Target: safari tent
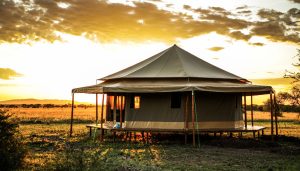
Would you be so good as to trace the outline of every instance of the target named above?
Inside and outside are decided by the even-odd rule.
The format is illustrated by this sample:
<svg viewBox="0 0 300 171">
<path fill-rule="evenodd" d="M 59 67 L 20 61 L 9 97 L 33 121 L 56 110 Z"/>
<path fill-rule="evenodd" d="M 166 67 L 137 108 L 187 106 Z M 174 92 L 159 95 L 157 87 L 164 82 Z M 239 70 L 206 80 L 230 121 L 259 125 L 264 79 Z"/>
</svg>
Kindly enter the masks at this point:
<svg viewBox="0 0 300 171">
<path fill-rule="evenodd" d="M 75 88 L 72 90 L 73 98 L 75 93 L 81 93 L 96 94 L 96 98 L 100 94 L 106 98 L 106 109 L 101 110 L 101 116 L 99 122 L 97 101 L 96 107 L 96 123 L 100 123 L 100 128 L 115 129 L 105 127 L 105 123 L 114 123 L 119 122 L 120 126 L 119 130 L 147 131 L 181 131 L 195 135 L 195 131 L 215 131 L 222 130 L 227 131 L 250 130 L 255 130 L 253 123 L 253 111 L 251 108 L 251 126 L 247 125 L 247 113 L 245 109 L 246 105 L 246 96 L 250 96 L 252 105 L 252 95 L 270 94 L 271 102 L 275 99 L 274 91 L 271 86 L 259 85 L 254 85 L 246 79 L 230 73 L 207 62 L 182 49 L 176 45 L 173 46 L 147 59 L 125 69 L 115 73 L 99 79 L 100 83 L 90 86 Z M 273 136 L 273 117 L 277 122 L 277 118 L 273 114 L 273 110 L 271 110 L 271 130 Z M 71 120 L 71 127 L 70 134 L 72 134 L 73 111 L 72 107 Z M 104 106 L 104 100 L 101 105 Z M 273 107 L 274 103 L 272 103 L 271 108 Z"/>
</svg>

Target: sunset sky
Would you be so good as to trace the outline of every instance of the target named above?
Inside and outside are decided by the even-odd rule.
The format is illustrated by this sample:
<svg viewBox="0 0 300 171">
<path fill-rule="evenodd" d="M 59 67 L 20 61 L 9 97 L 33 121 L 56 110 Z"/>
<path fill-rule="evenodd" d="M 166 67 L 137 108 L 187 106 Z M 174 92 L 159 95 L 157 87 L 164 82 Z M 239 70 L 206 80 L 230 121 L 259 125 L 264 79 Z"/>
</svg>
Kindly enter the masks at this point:
<svg viewBox="0 0 300 171">
<path fill-rule="evenodd" d="M 298 70 L 292 64 L 296 59 L 297 49 L 300 49 L 300 0 L 167 0 L 155 0 L 133 1 L 112 0 L 106 1 L 92 0 L 0 0 L 0 100 L 32 98 L 43 99 L 71 99 L 71 88 L 95 84 L 97 79 L 129 66 L 149 57 L 175 44 L 195 55 L 213 64 L 237 75 L 254 81 L 254 83 L 271 85 L 278 91 L 285 91 L 290 80 L 282 80 L 285 70 L 294 71 Z M 86 96 L 82 96 L 80 100 L 85 101 Z"/>
</svg>

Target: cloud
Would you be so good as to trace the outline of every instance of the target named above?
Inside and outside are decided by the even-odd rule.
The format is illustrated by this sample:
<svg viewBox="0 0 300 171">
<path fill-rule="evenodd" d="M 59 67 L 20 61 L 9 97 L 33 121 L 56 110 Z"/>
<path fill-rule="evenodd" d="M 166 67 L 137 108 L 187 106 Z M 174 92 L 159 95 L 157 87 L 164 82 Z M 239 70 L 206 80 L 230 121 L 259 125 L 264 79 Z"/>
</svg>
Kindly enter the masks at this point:
<svg viewBox="0 0 300 171">
<path fill-rule="evenodd" d="M 254 43 L 249 43 L 250 45 L 257 46 L 264 46 L 265 44 L 264 43 L 256 42 Z"/>
<path fill-rule="evenodd" d="M 296 3 L 300 3 L 300 0 L 288 0 L 293 2 Z"/>
<path fill-rule="evenodd" d="M 4 0 L 0 2 L 0 43 L 7 42 L 15 42 L 22 43 L 32 41 L 46 40 L 51 42 L 62 39 L 55 33 L 60 32 L 75 35 L 85 36 L 90 39 L 105 42 L 109 42 L 117 40 L 122 41 L 161 41 L 174 43 L 179 38 L 189 38 L 213 32 L 231 37 L 235 39 L 248 41 L 254 35 L 262 36 L 274 41 L 287 41 L 299 43 L 299 36 L 295 36 L 299 30 L 299 23 L 295 22 L 295 18 L 299 18 L 299 10 L 295 9 L 291 9 L 286 13 L 279 13 L 273 10 L 261 10 L 258 14 L 263 20 L 258 22 L 248 21 L 237 16 L 244 15 L 246 16 L 252 13 L 247 6 L 238 7 L 236 12 L 217 7 L 211 7 L 207 9 L 194 9 L 187 5 L 182 7 L 186 10 L 199 15 L 199 18 L 195 18 L 185 13 L 167 11 L 157 7 L 155 3 L 141 2 L 133 2 L 127 5 L 119 3 L 109 3 L 105 1 L 91 0 L 66 0 L 62 1 L 46 0 L 42 0 L 28 1 L 30 0 L 16 1 Z M 241 31 L 245 29 L 250 29 L 250 34 L 245 34 Z M 276 31 L 269 30 L 274 26 Z"/>
<path fill-rule="evenodd" d="M 297 43 L 299 44 L 300 40 L 299 28 L 300 26 L 299 24 L 300 20 L 300 10 L 295 8 L 293 8 L 284 13 L 278 12 L 274 10 L 266 10 L 264 9 L 259 11 L 258 14 L 261 18 L 266 19 L 268 20 L 264 22 L 257 22 L 254 26 L 253 30 L 253 34 L 266 37 L 274 41 L 287 41 Z"/>
<path fill-rule="evenodd" d="M 283 15 L 283 13 L 278 11 L 266 9 L 262 9 L 258 11 L 257 15 L 264 19 L 267 19 L 271 21 L 274 20 L 278 20 L 281 15 Z"/>
<path fill-rule="evenodd" d="M 267 20 L 265 21 L 260 21 L 253 24 L 254 28 L 250 31 L 253 35 L 262 36 L 267 38 L 273 41 L 292 42 L 298 44 L 299 44 L 300 40 L 300 29 L 299 31 L 300 23 L 300 10 L 295 8 L 293 8 L 289 10 L 288 9 L 287 13 L 283 13 L 273 10 L 269 10 L 263 9 L 258 12 L 258 14 L 261 18 Z"/>
<path fill-rule="evenodd" d="M 247 15 L 249 15 L 253 12 L 250 10 L 244 10 L 243 11 L 239 11 L 236 13 Z"/>
<path fill-rule="evenodd" d="M 249 7 L 245 5 L 243 6 L 238 7 L 235 9 L 239 10 L 243 10 L 248 8 Z"/>
<path fill-rule="evenodd" d="M 218 46 L 214 47 L 208 48 L 209 50 L 214 51 L 219 51 L 224 49 L 224 47 L 219 47 Z"/>
<path fill-rule="evenodd" d="M 11 79 L 13 77 L 19 77 L 23 75 L 21 74 L 20 74 L 13 70 L 9 68 L 0 68 L 0 79 L 7 80 Z"/>
<path fill-rule="evenodd" d="M 247 41 L 253 36 L 244 34 L 240 31 L 234 31 L 230 33 L 230 37 L 231 37 L 237 40 L 243 40 Z"/>
</svg>

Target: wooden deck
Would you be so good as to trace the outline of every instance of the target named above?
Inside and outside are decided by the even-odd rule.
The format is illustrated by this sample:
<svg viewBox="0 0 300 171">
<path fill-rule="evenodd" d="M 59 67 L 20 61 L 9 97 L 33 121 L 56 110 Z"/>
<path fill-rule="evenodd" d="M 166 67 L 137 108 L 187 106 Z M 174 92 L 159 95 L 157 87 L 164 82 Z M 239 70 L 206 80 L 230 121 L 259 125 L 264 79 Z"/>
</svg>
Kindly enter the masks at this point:
<svg viewBox="0 0 300 171">
<path fill-rule="evenodd" d="M 138 132 L 145 133 L 143 132 L 150 133 L 173 133 L 186 134 L 191 134 L 193 130 L 191 129 L 163 129 L 143 128 L 115 128 L 114 129 L 112 125 L 103 124 L 103 131 L 107 132 L 108 131 L 112 132 L 114 135 L 118 132 L 124 132 L 128 133 L 134 132 L 134 133 Z M 258 138 L 262 135 L 264 134 L 264 129 L 266 129 L 266 127 L 260 126 L 247 126 L 247 129 L 246 127 L 236 128 L 224 128 L 204 129 L 199 129 L 195 131 L 198 133 L 221 133 L 219 134 L 226 133 L 226 132 L 231 134 L 229 135 L 232 135 L 232 133 L 240 133 L 240 137 L 242 133 L 251 132 L 252 132 L 255 139 L 256 135 L 256 133 Z M 85 127 L 89 128 L 89 133 L 90 137 L 92 134 L 92 130 L 96 129 L 100 129 L 101 131 L 101 125 L 99 124 L 90 124 Z"/>
</svg>

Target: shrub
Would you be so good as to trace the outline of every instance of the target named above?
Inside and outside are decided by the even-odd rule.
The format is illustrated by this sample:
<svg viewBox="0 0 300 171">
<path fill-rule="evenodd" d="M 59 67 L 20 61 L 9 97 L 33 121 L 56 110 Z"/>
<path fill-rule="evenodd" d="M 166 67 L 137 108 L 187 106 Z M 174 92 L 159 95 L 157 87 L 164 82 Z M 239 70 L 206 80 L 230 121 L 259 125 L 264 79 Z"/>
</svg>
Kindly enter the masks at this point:
<svg viewBox="0 0 300 171">
<path fill-rule="evenodd" d="M 4 170 L 14 170 L 18 168 L 22 165 L 24 157 L 25 157 L 25 151 L 24 144 L 22 143 L 20 134 L 18 128 L 18 124 L 11 120 L 11 114 L 8 114 L 7 110 L 1 110 L 0 108 L 0 168 Z"/>
</svg>

